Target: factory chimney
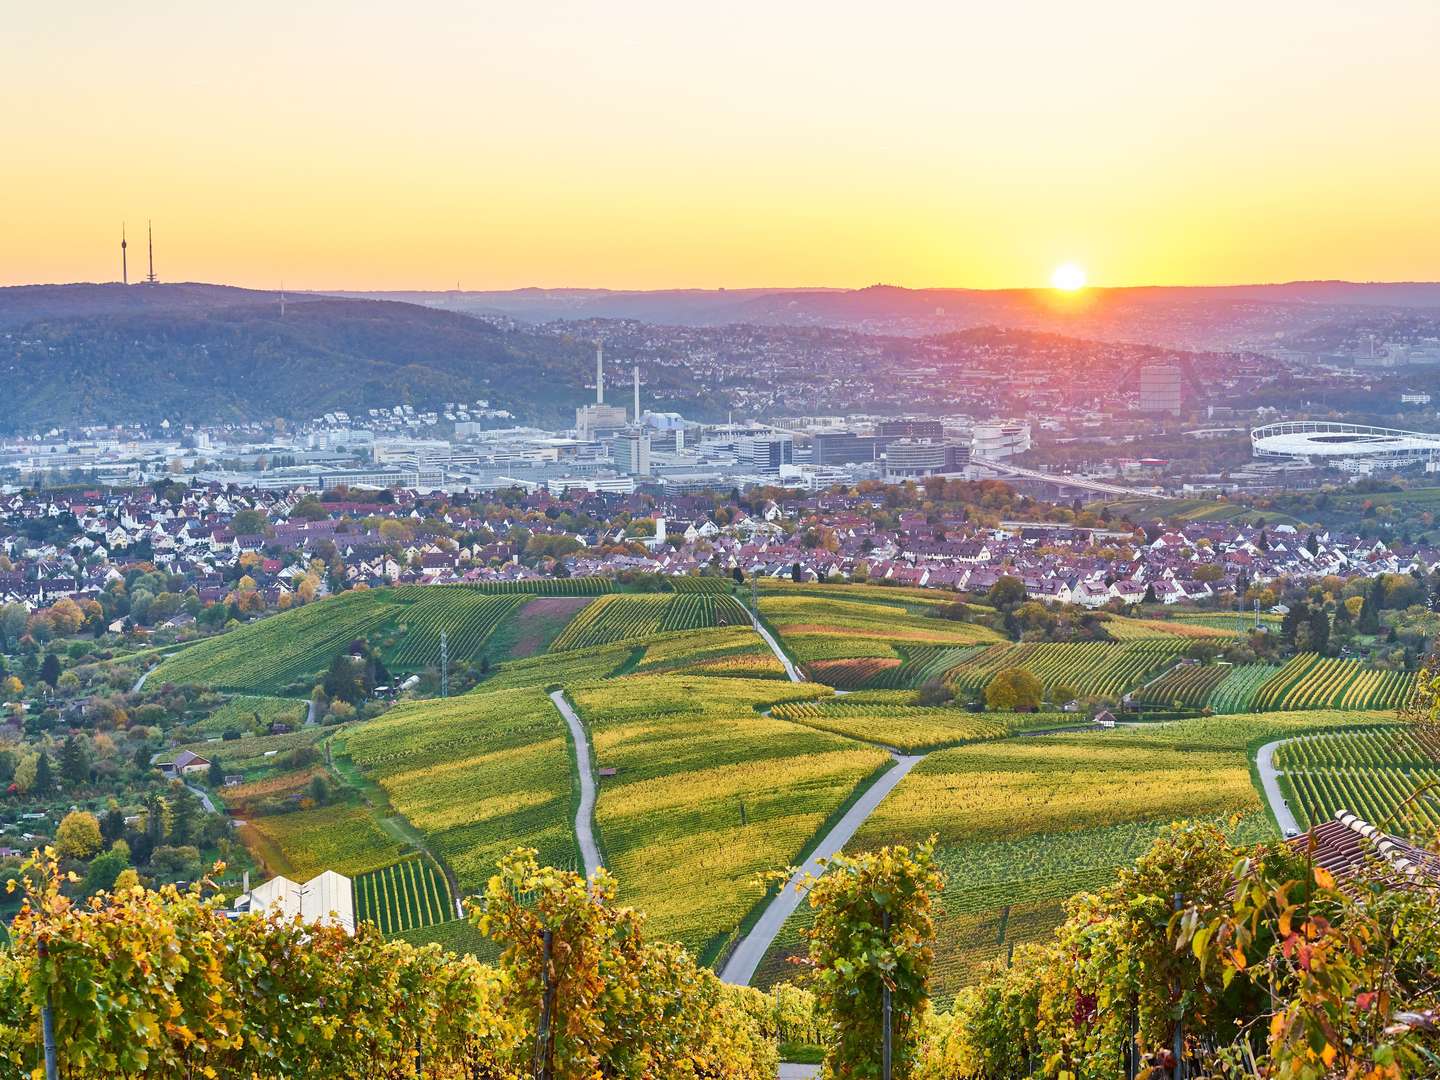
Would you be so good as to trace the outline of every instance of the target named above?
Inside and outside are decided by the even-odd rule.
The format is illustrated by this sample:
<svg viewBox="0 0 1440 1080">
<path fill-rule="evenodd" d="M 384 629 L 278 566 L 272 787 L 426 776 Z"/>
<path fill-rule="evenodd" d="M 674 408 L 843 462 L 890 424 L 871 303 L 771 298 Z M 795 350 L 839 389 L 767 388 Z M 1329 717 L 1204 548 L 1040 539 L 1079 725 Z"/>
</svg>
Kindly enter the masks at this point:
<svg viewBox="0 0 1440 1080">
<path fill-rule="evenodd" d="M 634 365 L 633 385 L 634 407 L 634 423 L 638 426 L 641 422 L 640 395 L 640 373 L 638 363 Z"/>
<path fill-rule="evenodd" d="M 597 394 L 596 401 L 597 405 L 603 404 L 604 400 L 603 349 L 603 343 L 597 343 L 596 350 L 596 390 Z"/>
</svg>

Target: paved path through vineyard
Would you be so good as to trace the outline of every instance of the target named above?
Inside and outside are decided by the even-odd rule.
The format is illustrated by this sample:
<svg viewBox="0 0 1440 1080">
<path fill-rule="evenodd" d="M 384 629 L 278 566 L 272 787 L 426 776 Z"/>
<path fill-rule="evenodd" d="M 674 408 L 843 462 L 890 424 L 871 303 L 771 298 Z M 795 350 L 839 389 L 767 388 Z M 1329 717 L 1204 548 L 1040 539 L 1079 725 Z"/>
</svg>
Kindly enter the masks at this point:
<svg viewBox="0 0 1440 1080">
<path fill-rule="evenodd" d="M 721 979 L 737 985 L 749 985 L 761 961 L 790 915 L 797 909 L 803 897 L 794 886 L 807 875 L 819 877 L 822 870 L 821 861 L 830 859 L 842 850 L 862 824 L 894 787 L 923 759 L 925 755 L 896 755 L 895 764 L 864 792 L 830 831 L 804 865 L 764 909 L 760 918 L 732 952 L 721 971 Z"/>
<path fill-rule="evenodd" d="M 582 722 L 565 698 L 563 690 L 556 690 L 549 695 L 569 727 L 575 746 L 579 780 L 581 793 L 575 821 L 575 831 L 581 851 L 586 877 L 591 876 L 602 865 L 593 831 L 592 825 L 595 800 L 595 788 L 591 765 L 590 748 Z"/>
<path fill-rule="evenodd" d="M 1290 836 L 1302 831 L 1283 795 L 1278 782 L 1279 774 L 1273 763 L 1274 752 L 1283 742 L 1290 741 L 1282 739 L 1270 742 L 1262 746 L 1257 753 L 1256 762 L 1264 793 L 1283 835 Z"/>
<path fill-rule="evenodd" d="M 757 621 L 752 624 L 762 638 L 769 646 L 783 666 L 790 681 L 799 683 L 805 678 L 798 670 L 781 648 L 776 640 L 766 628 Z"/>
</svg>

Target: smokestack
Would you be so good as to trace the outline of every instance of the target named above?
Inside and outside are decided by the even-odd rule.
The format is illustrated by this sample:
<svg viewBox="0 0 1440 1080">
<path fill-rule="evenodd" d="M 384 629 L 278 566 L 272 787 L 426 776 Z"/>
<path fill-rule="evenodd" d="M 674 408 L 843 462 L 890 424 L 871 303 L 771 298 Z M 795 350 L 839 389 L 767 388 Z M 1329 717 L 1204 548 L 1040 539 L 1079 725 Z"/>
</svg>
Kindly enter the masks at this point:
<svg viewBox="0 0 1440 1080">
<path fill-rule="evenodd" d="M 603 343 L 597 343 L 596 352 L 596 404 L 603 404 L 604 398 L 603 351 Z"/>
<path fill-rule="evenodd" d="M 634 367 L 633 389 L 634 403 L 634 421 L 637 426 L 641 423 L 640 395 L 640 373 L 638 363 Z"/>
</svg>

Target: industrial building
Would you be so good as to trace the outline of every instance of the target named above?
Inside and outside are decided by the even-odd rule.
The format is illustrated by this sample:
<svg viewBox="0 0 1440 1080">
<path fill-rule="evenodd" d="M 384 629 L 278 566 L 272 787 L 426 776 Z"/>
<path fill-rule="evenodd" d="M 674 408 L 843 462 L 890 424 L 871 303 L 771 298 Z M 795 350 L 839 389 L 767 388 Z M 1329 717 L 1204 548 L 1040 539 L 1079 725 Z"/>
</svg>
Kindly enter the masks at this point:
<svg viewBox="0 0 1440 1080">
<path fill-rule="evenodd" d="M 972 430 L 971 450 L 975 457 L 1002 458 L 1021 453 L 1031 448 L 1031 427 L 1028 422 L 1012 421 L 999 421 L 976 424 Z"/>
<path fill-rule="evenodd" d="M 877 439 L 872 436 L 861 435 L 848 431 L 825 431 L 815 433 L 812 438 L 812 463 L 816 465 L 831 465 L 861 463 L 875 460 L 877 455 Z"/>
</svg>

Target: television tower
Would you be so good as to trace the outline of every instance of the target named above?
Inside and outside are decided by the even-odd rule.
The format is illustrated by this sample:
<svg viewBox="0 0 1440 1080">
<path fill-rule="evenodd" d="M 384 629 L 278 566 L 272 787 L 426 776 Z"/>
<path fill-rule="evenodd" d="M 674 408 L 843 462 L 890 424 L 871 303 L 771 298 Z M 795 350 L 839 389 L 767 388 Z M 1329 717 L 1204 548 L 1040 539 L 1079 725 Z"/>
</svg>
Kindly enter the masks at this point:
<svg viewBox="0 0 1440 1080">
<path fill-rule="evenodd" d="M 121 244 L 122 258 L 122 285 L 128 285 L 128 268 L 127 243 L 124 223 L 122 221 L 122 240 Z"/>
<path fill-rule="evenodd" d="M 597 392 L 596 405 L 603 404 L 604 383 L 603 382 L 603 343 L 597 341 L 596 350 L 596 390 Z"/>
<path fill-rule="evenodd" d="M 149 268 L 146 280 L 146 283 L 150 285 L 158 285 L 158 279 L 155 274 L 153 259 L 153 229 L 147 219 L 147 231 L 149 262 Z"/>
</svg>

